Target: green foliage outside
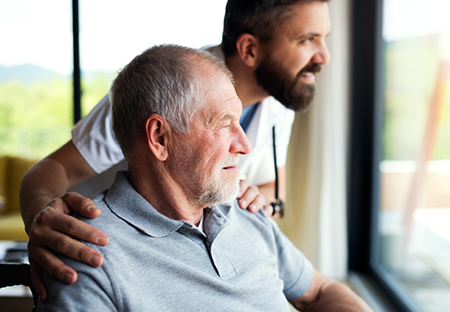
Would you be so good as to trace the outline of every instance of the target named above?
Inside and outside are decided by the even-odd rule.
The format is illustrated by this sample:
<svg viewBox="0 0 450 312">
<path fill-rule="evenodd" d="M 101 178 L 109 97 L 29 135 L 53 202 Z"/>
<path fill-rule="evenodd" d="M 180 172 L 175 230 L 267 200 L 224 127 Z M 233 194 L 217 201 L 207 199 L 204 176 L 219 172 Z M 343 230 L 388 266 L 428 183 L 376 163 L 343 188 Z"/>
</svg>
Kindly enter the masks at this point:
<svg viewBox="0 0 450 312">
<path fill-rule="evenodd" d="M 417 160 L 419 151 L 422 147 L 425 128 L 432 96 L 435 86 L 440 63 L 439 50 L 439 38 L 437 34 L 387 43 L 385 47 L 384 90 L 382 156 L 382 160 Z M 450 159 L 450 96 L 450 81 L 447 85 L 447 96 L 441 112 L 432 160 L 441 160 Z"/>
<path fill-rule="evenodd" d="M 37 159 L 41 158 L 53 151 L 69 140 L 72 120 L 71 82 L 60 78 L 50 82 L 38 81 L 32 84 L 24 84 L 18 81 L 12 81 L 0 84 L 0 134 L 1 140 L 0 155 L 7 155 L 20 156 Z"/>
<path fill-rule="evenodd" d="M 27 84 L 17 80 L 12 80 L 0 83 L 0 155 L 20 156 L 35 159 L 40 159 L 46 156 L 70 140 L 73 119 L 72 79 L 57 78 L 50 81 L 37 81 Z M 85 79 L 82 86 L 83 92 L 82 102 L 83 110 L 83 115 L 87 114 L 92 108 L 108 91 L 113 75 L 101 73 L 89 79 Z"/>
<path fill-rule="evenodd" d="M 88 78 L 83 78 L 82 88 L 83 92 L 82 97 L 82 114 L 83 116 L 89 113 L 92 109 L 107 93 L 109 89 L 112 82 L 116 75 L 115 73 L 101 72 L 97 72 L 95 76 Z"/>
</svg>

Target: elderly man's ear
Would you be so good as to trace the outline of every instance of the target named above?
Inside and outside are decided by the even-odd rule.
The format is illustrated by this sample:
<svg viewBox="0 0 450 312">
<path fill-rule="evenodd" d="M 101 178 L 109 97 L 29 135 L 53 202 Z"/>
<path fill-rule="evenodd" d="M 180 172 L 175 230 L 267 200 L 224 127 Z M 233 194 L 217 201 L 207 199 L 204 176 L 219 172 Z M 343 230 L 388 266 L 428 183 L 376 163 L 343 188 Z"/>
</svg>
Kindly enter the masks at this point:
<svg viewBox="0 0 450 312">
<path fill-rule="evenodd" d="M 152 114 L 147 117 L 146 123 L 147 143 L 150 150 L 158 160 L 163 161 L 167 160 L 168 152 L 168 133 L 167 129 L 168 125 L 167 121 L 164 118 L 157 114 Z"/>
</svg>

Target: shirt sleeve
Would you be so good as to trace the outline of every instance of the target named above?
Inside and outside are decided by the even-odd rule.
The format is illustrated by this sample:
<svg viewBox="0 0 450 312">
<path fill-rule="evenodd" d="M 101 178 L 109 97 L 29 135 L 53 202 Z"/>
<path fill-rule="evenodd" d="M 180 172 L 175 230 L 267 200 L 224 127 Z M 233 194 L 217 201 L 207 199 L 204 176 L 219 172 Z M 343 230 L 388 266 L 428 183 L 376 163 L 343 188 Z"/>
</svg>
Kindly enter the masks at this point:
<svg viewBox="0 0 450 312">
<path fill-rule="evenodd" d="M 288 301 L 296 299 L 302 296 L 310 286 L 312 281 L 314 268 L 311 263 L 301 251 L 296 248 L 293 244 L 281 231 L 276 223 L 273 219 L 269 219 L 272 225 L 275 236 L 276 244 L 277 248 L 278 266 L 280 277 L 284 283 L 284 287 L 283 291 Z"/>
<path fill-rule="evenodd" d="M 109 96 L 107 95 L 94 107 L 92 111 L 75 125 L 72 131 L 72 141 L 79 152 L 93 170 L 98 174 L 103 172 L 122 161 L 124 156 L 112 130 L 110 105 Z"/>
<path fill-rule="evenodd" d="M 115 301 L 116 294 L 111 282 L 110 277 L 105 271 L 102 266 L 98 268 L 91 267 L 86 264 L 64 257 L 60 258 L 68 265 L 77 271 L 78 277 L 77 281 L 73 284 L 69 285 L 57 279 L 44 271 L 44 281 L 48 291 L 48 297 L 45 302 L 39 299 L 37 311 L 54 312 L 64 311 L 69 312 L 82 312 L 87 311 L 106 312 L 119 310 Z"/>
</svg>

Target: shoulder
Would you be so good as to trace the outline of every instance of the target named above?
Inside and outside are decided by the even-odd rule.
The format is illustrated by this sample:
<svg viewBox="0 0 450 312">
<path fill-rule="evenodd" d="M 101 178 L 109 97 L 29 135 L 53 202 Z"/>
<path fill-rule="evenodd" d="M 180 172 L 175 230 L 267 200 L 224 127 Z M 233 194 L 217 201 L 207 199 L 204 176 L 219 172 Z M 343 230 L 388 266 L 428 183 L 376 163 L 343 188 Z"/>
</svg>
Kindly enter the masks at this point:
<svg viewBox="0 0 450 312">
<path fill-rule="evenodd" d="M 107 205 L 105 201 L 106 193 L 107 195 L 108 190 L 101 191 L 103 192 L 98 193 L 94 196 L 92 200 L 96 207 L 101 210 L 101 214 L 95 218 L 87 218 L 77 213 L 76 212 L 73 216 L 79 220 L 84 222 L 103 231 L 107 231 L 109 227 L 108 225 L 115 221 L 116 217 L 111 211 Z M 86 243 L 91 247 L 95 249 L 97 245 Z M 108 237 L 111 234 L 107 233 Z"/>
<path fill-rule="evenodd" d="M 231 208 L 229 214 L 229 218 L 231 223 L 236 224 L 245 231 L 246 231 L 252 228 L 267 238 L 267 233 L 271 236 L 275 234 L 278 228 L 276 222 L 272 219 L 266 216 L 262 209 L 254 213 L 251 212 L 247 209 L 241 209 L 236 200 L 231 204 Z"/>
<path fill-rule="evenodd" d="M 105 264 L 97 268 L 92 267 L 84 263 L 74 260 L 62 255 L 58 255 L 61 260 L 72 268 L 77 272 L 77 282 L 71 285 L 65 283 L 61 281 L 44 271 L 44 281 L 49 295 L 46 301 L 39 301 L 39 311 L 79 311 L 79 302 L 88 302 L 92 305 L 96 306 L 97 311 L 117 311 L 117 289 L 112 282 L 114 279 L 111 272 L 107 271 Z"/>
</svg>

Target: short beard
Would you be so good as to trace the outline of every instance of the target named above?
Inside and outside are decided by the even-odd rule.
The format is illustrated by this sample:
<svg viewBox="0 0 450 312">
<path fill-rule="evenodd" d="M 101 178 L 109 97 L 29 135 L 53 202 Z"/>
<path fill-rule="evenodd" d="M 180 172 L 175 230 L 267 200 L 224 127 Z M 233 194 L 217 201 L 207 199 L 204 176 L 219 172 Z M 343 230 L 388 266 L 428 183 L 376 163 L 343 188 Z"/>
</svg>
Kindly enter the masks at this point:
<svg viewBox="0 0 450 312">
<path fill-rule="evenodd" d="M 231 155 L 225 159 L 219 166 L 212 181 L 207 186 L 203 193 L 197 199 L 200 204 L 205 205 L 223 204 L 232 202 L 233 200 L 237 198 L 240 186 L 239 183 L 239 177 L 236 178 L 235 181 L 228 182 L 223 179 L 220 174 L 221 168 L 237 163 L 239 160 L 239 155 Z"/>
<path fill-rule="evenodd" d="M 254 74 L 257 82 L 264 90 L 275 98 L 287 108 L 297 112 L 303 111 L 307 109 L 314 98 L 315 90 L 314 84 L 309 84 L 305 83 L 300 80 L 303 73 L 307 72 L 314 73 L 320 72 L 321 66 L 316 63 L 307 64 L 293 79 L 287 75 L 288 70 L 281 65 L 272 60 L 270 54 L 266 54 L 262 61 L 256 69 Z"/>
</svg>

